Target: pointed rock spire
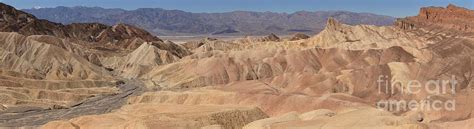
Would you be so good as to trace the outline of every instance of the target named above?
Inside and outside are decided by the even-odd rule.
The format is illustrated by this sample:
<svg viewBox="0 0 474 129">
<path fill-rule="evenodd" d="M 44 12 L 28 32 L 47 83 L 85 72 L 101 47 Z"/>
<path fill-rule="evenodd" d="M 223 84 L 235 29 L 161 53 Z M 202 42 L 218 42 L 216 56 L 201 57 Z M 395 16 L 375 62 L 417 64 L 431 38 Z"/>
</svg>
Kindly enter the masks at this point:
<svg viewBox="0 0 474 129">
<path fill-rule="evenodd" d="M 326 29 L 335 30 L 336 30 L 341 27 L 341 23 L 340 23 L 335 19 L 333 17 L 329 17 L 327 21 L 326 28 Z"/>
</svg>

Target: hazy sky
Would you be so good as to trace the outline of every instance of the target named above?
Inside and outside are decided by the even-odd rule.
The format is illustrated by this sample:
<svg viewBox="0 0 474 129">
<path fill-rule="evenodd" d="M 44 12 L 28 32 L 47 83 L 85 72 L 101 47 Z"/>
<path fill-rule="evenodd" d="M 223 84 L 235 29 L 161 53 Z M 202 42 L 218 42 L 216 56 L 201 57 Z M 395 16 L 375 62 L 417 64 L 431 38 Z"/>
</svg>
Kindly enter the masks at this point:
<svg viewBox="0 0 474 129">
<path fill-rule="evenodd" d="M 314 11 L 343 10 L 357 12 L 366 12 L 401 17 L 413 15 L 417 14 L 420 7 L 431 6 L 445 6 L 451 3 L 467 8 L 474 9 L 473 3 L 474 0 L 0 0 L 17 8 L 23 9 L 27 8 L 40 7 L 73 6 L 95 6 L 109 8 L 121 8 L 129 10 L 139 8 L 154 8 L 175 9 L 193 12 L 224 12 L 240 10 L 251 11 L 261 11 L 284 12 L 292 13 L 292 12 L 304 10 L 309 11 Z"/>
</svg>

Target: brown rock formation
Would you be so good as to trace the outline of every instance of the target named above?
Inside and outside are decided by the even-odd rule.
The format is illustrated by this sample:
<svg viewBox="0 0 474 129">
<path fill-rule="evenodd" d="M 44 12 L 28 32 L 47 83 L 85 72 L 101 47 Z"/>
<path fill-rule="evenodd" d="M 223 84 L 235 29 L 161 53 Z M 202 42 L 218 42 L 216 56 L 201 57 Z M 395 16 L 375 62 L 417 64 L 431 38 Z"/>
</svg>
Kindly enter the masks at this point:
<svg viewBox="0 0 474 129">
<path fill-rule="evenodd" d="M 290 38 L 290 41 L 295 41 L 305 39 L 311 38 L 307 35 L 302 33 L 295 33 L 297 34 L 293 35 L 294 36 Z"/>
<path fill-rule="evenodd" d="M 439 29 L 441 28 L 449 31 L 456 32 L 474 32 L 474 11 L 464 8 L 460 7 L 450 4 L 446 8 L 438 7 L 427 7 L 421 8 L 419 13 L 417 16 L 409 17 L 403 19 L 399 19 L 396 23 L 399 28 L 406 29 L 423 28 L 431 30 L 435 29 Z"/>
<path fill-rule="evenodd" d="M 280 41 L 280 39 L 276 34 L 272 33 L 271 34 L 267 36 L 260 39 L 258 40 L 261 42 L 277 41 L 275 42 Z"/>
<path fill-rule="evenodd" d="M 4 111 L 8 108 L 6 107 L 2 104 L 0 104 L 0 112 L 3 111 Z"/>
</svg>

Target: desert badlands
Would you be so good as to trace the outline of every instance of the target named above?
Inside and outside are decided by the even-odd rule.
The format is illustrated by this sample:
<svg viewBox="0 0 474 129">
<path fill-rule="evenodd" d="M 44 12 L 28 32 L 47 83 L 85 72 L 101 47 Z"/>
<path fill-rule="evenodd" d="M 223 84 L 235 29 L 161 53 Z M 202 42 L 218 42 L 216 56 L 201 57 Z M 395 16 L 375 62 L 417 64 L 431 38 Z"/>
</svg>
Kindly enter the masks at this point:
<svg viewBox="0 0 474 129">
<path fill-rule="evenodd" d="M 418 15 L 399 19 L 392 25 L 385 26 L 365 25 L 347 25 L 333 18 L 328 18 L 324 29 L 314 36 L 298 33 L 293 36 L 282 38 L 275 34 L 267 36 L 252 36 L 229 40 L 206 38 L 179 44 L 158 38 L 145 30 L 126 24 L 108 25 L 97 23 L 76 23 L 65 25 L 44 20 L 5 4 L 0 4 L 0 39 L 0 128 L 86 129 L 273 129 L 474 129 L 474 91 L 474 11 L 453 5 L 421 8 Z"/>
</svg>

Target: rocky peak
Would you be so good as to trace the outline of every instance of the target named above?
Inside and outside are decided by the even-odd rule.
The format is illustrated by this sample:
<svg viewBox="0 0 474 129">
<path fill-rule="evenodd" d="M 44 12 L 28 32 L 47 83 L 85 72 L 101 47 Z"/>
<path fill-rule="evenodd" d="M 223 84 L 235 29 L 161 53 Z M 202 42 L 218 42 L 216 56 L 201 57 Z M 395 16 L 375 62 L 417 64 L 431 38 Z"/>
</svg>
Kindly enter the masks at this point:
<svg viewBox="0 0 474 129">
<path fill-rule="evenodd" d="M 5 4 L 4 3 L 0 3 L 0 9 L 2 17 L 1 16 L 2 20 L 1 22 L 20 22 L 24 23 L 33 21 L 36 17 L 32 15 L 19 10 L 17 10 L 13 7 Z"/>
<path fill-rule="evenodd" d="M 19 10 L 17 10 L 13 7 L 5 4 L 4 3 L 0 3 L 0 31 L 5 32 L 18 32 L 25 35 L 42 35 L 55 34 L 63 36 L 65 35 L 63 31 L 64 30 L 57 29 L 57 24 L 49 22 L 45 20 L 40 20 L 36 18 L 36 17 L 32 15 Z M 43 26 L 41 27 L 33 27 L 35 26 Z"/>
<path fill-rule="evenodd" d="M 338 21 L 335 19 L 331 17 L 329 17 L 327 21 L 326 28 L 327 29 L 332 30 L 336 30 L 340 28 L 341 28 L 342 24 Z"/>
<path fill-rule="evenodd" d="M 452 31 L 453 32 L 474 32 L 474 11 L 451 4 L 444 8 L 442 7 L 429 7 L 421 8 L 419 13 L 417 16 L 404 18 L 405 19 L 399 19 L 396 23 L 396 25 L 403 29 L 424 28 L 440 28 Z"/>
<path fill-rule="evenodd" d="M 451 4 L 449 4 L 446 8 L 440 7 L 429 7 L 421 8 L 420 11 L 419 15 L 417 17 L 429 19 L 433 20 L 440 19 L 445 20 L 449 20 L 449 18 L 455 18 L 453 17 L 460 18 L 467 18 L 471 16 L 473 16 L 473 11 L 468 9 Z"/>
</svg>

